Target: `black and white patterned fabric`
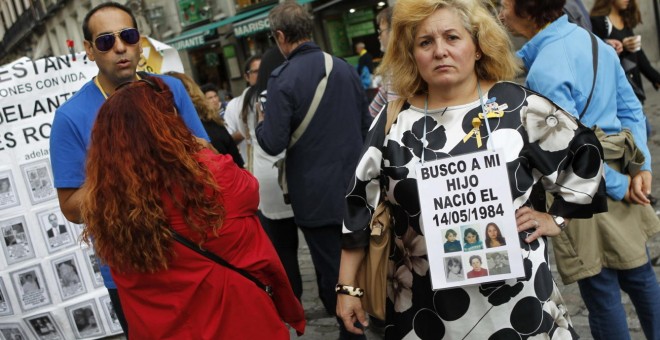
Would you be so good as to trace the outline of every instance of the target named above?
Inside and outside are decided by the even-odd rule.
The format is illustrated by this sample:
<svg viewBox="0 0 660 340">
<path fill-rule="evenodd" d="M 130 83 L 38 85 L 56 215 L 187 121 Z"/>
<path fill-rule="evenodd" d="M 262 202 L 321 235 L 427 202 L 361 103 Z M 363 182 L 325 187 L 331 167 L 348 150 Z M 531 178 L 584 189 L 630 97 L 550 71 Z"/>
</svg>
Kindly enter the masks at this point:
<svg viewBox="0 0 660 340">
<path fill-rule="evenodd" d="M 372 124 L 355 176 L 349 188 L 344 226 L 343 248 L 365 247 L 368 241 L 368 224 L 382 188 L 387 200 L 392 203 L 395 222 L 395 240 L 389 263 L 387 295 L 387 318 L 386 339 L 577 339 L 565 306 L 549 270 L 547 240 L 543 237 L 530 244 L 524 242 L 529 232 L 518 233 L 524 258 L 525 277 L 491 283 L 437 291 L 431 289 L 424 231 L 420 223 L 420 208 L 414 170 L 423 153 L 426 161 L 485 150 L 489 140 L 506 159 L 514 209 L 527 204 L 533 184 L 541 180 L 544 188 L 555 197 L 550 213 L 570 218 L 590 218 L 593 213 L 606 211 L 602 148 L 592 131 L 544 97 L 514 83 L 499 82 L 486 93 L 483 99 L 488 110 L 494 112 L 487 122 L 490 126 L 490 136 L 484 120 L 479 128 L 479 144 L 471 122 L 482 111 L 479 99 L 464 105 L 426 112 L 406 102 L 386 137 L 385 133 L 386 109 Z"/>
</svg>

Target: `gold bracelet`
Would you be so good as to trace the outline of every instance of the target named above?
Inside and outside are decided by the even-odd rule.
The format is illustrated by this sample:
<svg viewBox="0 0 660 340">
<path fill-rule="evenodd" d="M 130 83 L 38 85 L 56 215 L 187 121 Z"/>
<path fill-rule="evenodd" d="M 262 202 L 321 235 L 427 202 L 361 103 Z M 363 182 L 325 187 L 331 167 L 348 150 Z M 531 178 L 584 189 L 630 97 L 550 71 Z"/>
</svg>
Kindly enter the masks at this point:
<svg viewBox="0 0 660 340">
<path fill-rule="evenodd" d="M 350 286 L 349 285 L 337 284 L 335 288 L 337 294 L 342 294 L 360 298 L 364 296 L 364 291 L 362 288 Z"/>
</svg>

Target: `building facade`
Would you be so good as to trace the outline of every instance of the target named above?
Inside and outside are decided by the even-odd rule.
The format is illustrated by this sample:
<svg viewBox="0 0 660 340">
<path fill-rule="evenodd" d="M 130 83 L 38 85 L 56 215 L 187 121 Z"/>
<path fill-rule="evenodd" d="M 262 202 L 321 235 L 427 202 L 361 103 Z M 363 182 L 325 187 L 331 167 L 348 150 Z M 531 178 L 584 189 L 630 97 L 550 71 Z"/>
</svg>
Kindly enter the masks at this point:
<svg viewBox="0 0 660 340">
<path fill-rule="evenodd" d="M 249 56 L 262 53 L 275 43 L 269 36 L 270 30 L 267 15 L 269 10 L 283 0 L 173 0 L 169 1 L 149 0 L 116 0 L 132 9 L 138 21 L 138 25 L 142 34 L 164 42 L 176 48 L 179 52 L 186 72 L 201 84 L 211 82 L 238 96 L 246 85 L 242 76 L 245 61 Z M 0 64 L 4 64 L 24 56 L 34 59 L 50 56 L 57 56 L 83 50 L 82 21 L 87 12 L 104 0 L 0 0 Z M 355 42 L 364 42 L 368 50 L 378 62 L 380 55 L 376 29 L 375 16 L 380 9 L 394 4 L 397 0 L 295 0 L 308 7 L 314 17 L 315 24 L 314 39 L 323 49 L 356 64 L 357 57 L 354 51 Z M 660 0 L 639 1 L 643 16 L 643 24 L 636 28 L 636 32 L 642 35 L 644 50 L 651 61 L 658 61 L 660 57 L 660 38 L 658 27 Z M 595 0 L 584 0 L 585 5 L 590 8 Z"/>
</svg>

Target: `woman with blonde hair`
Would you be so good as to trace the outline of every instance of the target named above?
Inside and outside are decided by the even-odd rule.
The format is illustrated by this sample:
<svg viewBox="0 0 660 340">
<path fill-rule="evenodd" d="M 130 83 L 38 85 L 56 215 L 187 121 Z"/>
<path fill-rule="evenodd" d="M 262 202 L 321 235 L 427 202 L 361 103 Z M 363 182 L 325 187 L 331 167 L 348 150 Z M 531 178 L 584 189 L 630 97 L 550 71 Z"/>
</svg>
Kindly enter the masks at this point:
<svg viewBox="0 0 660 340">
<path fill-rule="evenodd" d="M 262 229 L 256 214 L 259 199 L 257 181 L 249 172 L 236 166 L 229 156 L 217 154 L 201 146 L 185 125 L 174 107 L 172 93 L 163 81 L 155 77 L 148 77 L 123 86 L 110 96 L 100 109 L 92 133 L 87 159 L 82 214 L 86 226 L 83 232 L 84 240 L 91 240 L 99 258 L 110 266 L 130 328 L 128 336 L 134 339 L 255 339 L 261 338 L 290 339 L 285 321 L 302 334 L 305 324 L 303 309 L 291 290 L 286 274 L 269 239 Z M 173 236 L 175 232 L 236 267 L 247 272 L 263 284 L 273 287 L 271 294 L 240 273 L 208 258 L 176 241 Z"/>
<path fill-rule="evenodd" d="M 219 153 L 231 155 L 235 163 L 240 167 L 244 167 L 244 161 L 240 153 L 236 144 L 226 128 L 224 119 L 214 110 L 209 106 L 206 98 L 200 87 L 187 74 L 171 71 L 166 74 L 181 80 L 189 95 L 204 127 L 210 139 L 211 144 Z"/>
<path fill-rule="evenodd" d="M 391 77 L 393 89 L 405 100 L 389 131 L 385 133 L 387 108 L 377 117 L 369 133 L 358 168 L 347 195 L 347 207 L 344 222 L 343 246 L 338 286 L 338 313 L 348 330 L 358 334 L 363 331 L 353 325 L 357 322 L 367 325 L 360 298 L 355 295 L 363 290 L 355 285 L 355 276 L 369 240 L 371 215 L 382 194 L 392 207 L 394 240 L 389 262 L 386 308 L 385 339 L 505 339 L 537 337 L 566 339 L 576 337 L 565 305 L 553 280 L 546 258 L 546 236 L 562 232 L 552 215 L 565 218 L 584 218 L 604 210 L 602 150 L 595 135 L 545 97 L 506 80 L 513 78 L 519 70 L 507 32 L 481 0 L 398 0 L 394 7 L 391 37 L 382 66 Z M 415 169 L 422 162 L 487 150 L 496 151 L 506 163 L 513 201 L 504 203 L 514 208 L 525 270 L 525 277 L 435 291 L 431 289 L 429 270 L 441 270 L 429 263 L 424 232 L 421 218 Z M 548 214 L 529 207 L 532 186 L 539 181 L 556 199 Z"/>
</svg>

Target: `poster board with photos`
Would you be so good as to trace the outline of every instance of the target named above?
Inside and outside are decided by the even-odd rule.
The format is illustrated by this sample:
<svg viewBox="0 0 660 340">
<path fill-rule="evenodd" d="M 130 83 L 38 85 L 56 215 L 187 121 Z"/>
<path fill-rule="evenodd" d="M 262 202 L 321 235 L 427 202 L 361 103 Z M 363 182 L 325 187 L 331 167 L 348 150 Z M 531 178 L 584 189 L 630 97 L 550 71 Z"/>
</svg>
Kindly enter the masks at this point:
<svg viewBox="0 0 660 340">
<path fill-rule="evenodd" d="M 52 303 L 51 295 L 49 291 L 49 285 L 47 285 L 41 265 L 37 264 L 29 267 L 25 267 L 13 272 L 10 272 L 10 276 L 13 284 L 14 290 L 18 295 L 18 299 L 20 304 L 21 310 L 28 311 L 42 306 L 46 306 Z"/>
<path fill-rule="evenodd" d="M 418 190 L 433 289 L 444 289 L 521 277 L 524 276 L 523 260 L 518 238 L 515 217 L 508 180 L 492 180 L 496 179 L 508 179 L 506 164 L 497 152 L 485 151 L 423 163 L 416 168 Z"/>
<path fill-rule="evenodd" d="M 9 302 L 9 297 L 7 293 L 7 290 L 5 286 L 4 279 L 0 277 L 0 316 L 12 315 L 13 313 L 12 305 L 10 301 Z"/>
<path fill-rule="evenodd" d="M 100 260 L 97 258 L 93 248 L 85 247 L 84 246 L 83 251 L 84 257 L 87 268 L 90 275 L 91 281 L 94 288 L 102 287 L 104 284 L 103 279 L 100 268 Z"/>
<path fill-rule="evenodd" d="M 3 339 L 18 340 L 24 340 L 28 339 L 28 335 L 27 335 L 26 331 L 20 323 L 0 323 L 0 333 Z"/>
<path fill-rule="evenodd" d="M 59 283 L 57 286 L 62 300 L 67 300 L 87 292 L 86 288 L 80 274 L 81 271 L 74 253 L 71 253 L 51 261 L 52 269 Z"/>
<path fill-rule="evenodd" d="M 25 318 L 25 321 L 28 325 L 28 327 L 36 337 L 40 340 L 63 340 L 67 339 L 64 335 L 61 329 L 58 325 L 53 316 L 50 312 L 30 316 Z"/>
<path fill-rule="evenodd" d="M 0 258 L 0 338 L 49 339 L 93 339 L 122 332 L 107 294 L 93 251 L 79 243 L 82 226 L 66 221 L 59 208 L 50 159 L 49 137 L 55 110 L 98 73 L 96 64 L 88 60 L 86 54 L 81 52 L 74 55 L 55 56 L 32 61 L 24 57 L 0 67 L 3 80 L 0 86 L 0 109 L 3 113 L 0 124 L 0 224 L 2 256 Z M 144 57 L 140 62 L 140 68 L 156 73 L 171 71 L 184 72 L 178 53 L 170 47 L 154 40 L 144 38 Z M 72 312 L 81 308 L 92 312 L 98 326 L 84 329 L 71 322 Z"/>
<path fill-rule="evenodd" d="M 24 216 L 18 216 L 4 220 L 0 220 L 0 229 L 3 239 L 1 243 L 6 263 L 10 265 L 31 259 L 35 257 L 35 251 L 26 220 Z"/>
<path fill-rule="evenodd" d="M 17 193 L 16 189 L 16 185 L 11 171 L 9 169 L 4 171 L 0 171 L 0 210 L 9 208 L 20 205 L 20 200 Z"/>
<path fill-rule="evenodd" d="M 37 212 L 36 215 L 40 228 L 41 234 L 43 235 L 46 246 L 49 253 L 53 253 L 66 248 L 74 246 L 78 243 L 76 241 L 78 235 L 69 222 L 64 217 L 58 206 L 55 206 L 42 211 Z"/>
<path fill-rule="evenodd" d="M 105 335 L 105 331 L 101 322 L 100 315 L 95 300 L 93 299 L 67 307 L 66 311 L 71 327 L 74 331 L 76 339 L 83 339 L 91 337 L 103 336 Z"/>
</svg>

